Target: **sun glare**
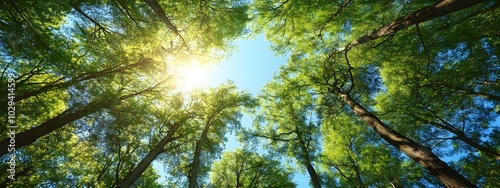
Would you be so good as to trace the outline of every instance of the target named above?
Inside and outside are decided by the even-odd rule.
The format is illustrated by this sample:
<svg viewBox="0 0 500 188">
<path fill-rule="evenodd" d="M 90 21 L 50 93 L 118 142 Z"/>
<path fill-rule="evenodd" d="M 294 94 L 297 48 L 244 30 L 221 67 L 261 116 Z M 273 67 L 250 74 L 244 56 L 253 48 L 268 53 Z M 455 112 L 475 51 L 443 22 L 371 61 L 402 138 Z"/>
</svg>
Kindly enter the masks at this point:
<svg viewBox="0 0 500 188">
<path fill-rule="evenodd" d="M 199 62 L 195 61 L 190 64 L 183 66 L 180 67 L 178 71 L 177 88 L 184 92 L 188 92 L 196 88 L 203 87 L 207 85 L 206 76 L 207 78 L 207 68 Z"/>
</svg>

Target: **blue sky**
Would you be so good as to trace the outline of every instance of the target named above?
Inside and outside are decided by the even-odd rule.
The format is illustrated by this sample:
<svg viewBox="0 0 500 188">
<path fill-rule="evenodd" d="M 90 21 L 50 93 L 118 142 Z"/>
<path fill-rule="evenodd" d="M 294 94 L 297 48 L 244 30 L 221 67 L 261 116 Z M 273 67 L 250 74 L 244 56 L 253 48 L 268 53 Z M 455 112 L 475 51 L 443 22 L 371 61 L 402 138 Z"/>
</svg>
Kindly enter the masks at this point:
<svg viewBox="0 0 500 188">
<path fill-rule="evenodd" d="M 280 65 L 284 65 L 285 61 L 282 57 L 276 57 L 273 52 L 269 50 L 270 44 L 265 41 L 264 37 L 261 35 L 253 39 L 239 39 L 234 42 L 237 48 L 237 50 L 231 54 L 229 58 L 221 62 L 210 70 L 207 75 L 207 81 L 210 86 L 216 86 L 228 80 L 232 80 L 240 90 L 246 90 L 254 94 L 260 91 L 265 84 L 272 79 L 273 74 L 278 71 Z"/>
</svg>

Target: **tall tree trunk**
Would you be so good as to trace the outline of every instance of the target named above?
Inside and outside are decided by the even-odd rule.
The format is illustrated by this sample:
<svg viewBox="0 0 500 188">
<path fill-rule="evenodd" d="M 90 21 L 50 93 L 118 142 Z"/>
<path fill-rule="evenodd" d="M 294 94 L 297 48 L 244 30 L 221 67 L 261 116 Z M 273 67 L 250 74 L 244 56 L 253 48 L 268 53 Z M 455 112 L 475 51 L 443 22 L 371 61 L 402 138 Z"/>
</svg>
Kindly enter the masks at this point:
<svg viewBox="0 0 500 188">
<path fill-rule="evenodd" d="M 303 162 L 309 175 L 310 175 L 311 181 L 313 185 L 314 188 L 321 188 L 321 182 L 318 174 L 317 173 L 317 172 L 312 164 L 309 154 L 308 150 L 301 134 L 299 131 L 296 131 L 298 138 L 298 139 L 302 153 L 304 156 L 304 158 L 298 160 L 303 160 Z"/>
<path fill-rule="evenodd" d="M 334 93 L 341 96 L 343 101 L 367 124 L 373 128 L 377 134 L 378 134 L 385 140 L 400 150 L 413 160 L 417 162 L 431 174 L 434 176 L 447 187 L 477 187 L 466 179 L 466 178 L 450 167 L 438 157 L 428 148 L 400 134 L 386 125 L 376 116 L 367 110 L 353 99 L 349 94 L 345 93 L 338 87 L 332 88 Z"/>
<path fill-rule="evenodd" d="M 238 169 L 237 169 L 235 173 L 236 173 L 236 184 L 235 188 L 240 188 L 244 186 L 243 181 L 244 181 L 244 177 L 242 177 L 242 173 L 244 173 L 244 165 L 246 160 L 245 159 L 247 158 L 243 158 Z"/>
<path fill-rule="evenodd" d="M 22 147 L 34 143 L 38 139 L 62 127 L 67 124 L 79 119 L 88 115 L 96 112 L 111 104 L 108 102 L 93 101 L 89 104 L 81 109 L 71 112 L 71 110 L 67 110 L 60 114 L 46 121 L 40 125 L 15 135 L 16 142 L 14 147 L 17 149 Z M 4 138 L 0 143 L 0 157 L 8 153 L 7 149 L 9 146 L 10 138 Z"/>
<path fill-rule="evenodd" d="M 230 108 L 232 106 L 221 106 L 216 110 L 207 118 L 206 123 L 204 129 L 200 138 L 196 143 L 195 146 L 195 150 L 193 158 L 193 161 L 190 166 L 191 167 L 190 171 L 188 175 L 188 188 L 196 188 L 197 186 L 197 180 L 199 172 L 200 160 L 202 149 L 202 145 L 205 141 L 207 138 L 208 133 L 212 124 L 212 120 L 220 113 L 226 108 Z"/>
<path fill-rule="evenodd" d="M 104 108 L 112 106 L 117 104 L 121 101 L 132 97 L 138 95 L 151 89 L 151 88 L 140 92 L 128 95 L 125 95 L 115 100 L 101 101 L 94 101 L 82 108 L 75 111 L 67 110 L 60 114 L 46 121 L 40 125 L 15 135 L 16 142 L 14 148 L 18 149 L 22 147 L 34 143 L 38 139 L 46 135 L 51 133 L 67 124 L 86 116 L 96 112 Z M 0 141 L 0 157 L 8 153 L 8 149 L 10 142 L 10 138 L 9 137 Z"/>
<path fill-rule="evenodd" d="M 139 178 L 147 168 L 157 157 L 159 155 L 164 151 L 164 147 L 169 143 L 175 140 L 177 138 L 173 137 L 173 136 L 176 131 L 179 127 L 181 125 L 178 125 L 174 124 L 169 131 L 165 137 L 159 142 L 157 144 L 146 156 L 145 158 L 141 160 L 137 166 L 131 171 L 127 174 L 127 175 L 121 182 L 119 186 L 119 187 L 123 188 L 127 188 L 133 185 Z"/>
<path fill-rule="evenodd" d="M 321 188 L 321 182 L 318 175 L 309 158 L 310 157 L 306 157 L 305 161 L 304 162 L 306 166 L 307 171 L 311 178 L 311 182 L 312 182 L 314 188 Z"/>
<path fill-rule="evenodd" d="M 199 170 L 201 153 L 202 151 L 202 145 L 205 141 L 207 137 L 210 126 L 211 126 L 210 122 L 209 120 L 205 127 L 200 138 L 196 143 L 195 146 L 195 150 L 193 158 L 193 163 L 192 161 L 190 172 L 188 176 L 188 188 L 196 188 L 197 186 L 197 181 Z"/>
<path fill-rule="evenodd" d="M 413 25 L 417 24 L 449 14 L 469 7 L 482 2 L 486 0 L 443 0 L 431 6 L 426 7 L 413 12 L 409 14 L 399 18 L 380 28 L 362 36 L 353 41 L 338 51 L 345 51 L 349 50 L 353 47 L 379 38 L 393 34 L 399 31 L 407 28 Z"/>
</svg>

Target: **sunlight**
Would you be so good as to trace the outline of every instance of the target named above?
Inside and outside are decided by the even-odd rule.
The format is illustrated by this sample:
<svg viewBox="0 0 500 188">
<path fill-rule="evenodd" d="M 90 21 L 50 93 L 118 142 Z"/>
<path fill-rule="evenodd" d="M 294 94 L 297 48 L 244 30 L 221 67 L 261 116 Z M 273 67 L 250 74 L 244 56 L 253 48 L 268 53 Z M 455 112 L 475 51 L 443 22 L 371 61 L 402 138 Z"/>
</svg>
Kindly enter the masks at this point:
<svg viewBox="0 0 500 188">
<path fill-rule="evenodd" d="M 178 74 L 177 81 L 177 88 L 183 92 L 188 92 L 196 88 L 198 88 L 203 87 L 207 85 L 207 79 L 206 81 L 207 73 L 208 71 L 206 66 L 201 63 L 197 61 L 193 61 L 192 63 L 184 66 L 179 67 L 177 73 Z"/>
</svg>

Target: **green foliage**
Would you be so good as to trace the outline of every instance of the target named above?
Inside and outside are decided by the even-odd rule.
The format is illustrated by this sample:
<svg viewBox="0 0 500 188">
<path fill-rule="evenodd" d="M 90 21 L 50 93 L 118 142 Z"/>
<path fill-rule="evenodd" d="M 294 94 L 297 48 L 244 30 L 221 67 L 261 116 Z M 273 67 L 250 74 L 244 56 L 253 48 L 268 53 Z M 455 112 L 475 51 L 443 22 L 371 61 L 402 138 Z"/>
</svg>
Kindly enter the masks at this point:
<svg viewBox="0 0 500 188">
<path fill-rule="evenodd" d="M 16 149 L 19 162 L 18 175 L 19 181 L 12 182 L 7 179 L 7 171 L 2 171 L 2 185 L 11 187 L 42 186 L 73 187 L 115 187 L 128 174 L 163 135 L 169 121 L 178 121 L 192 116 L 190 107 L 183 104 L 184 97 L 173 92 L 175 81 L 173 70 L 187 59 L 196 59 L 210 62 L 224 56 L 230 48 L 230 41 L 245 33 L 248 6 L 243 1 L 204 1 L 199 3 L 159 1 L 161 7 L 180 32 L 176 34 L 161 21 L 158 14 L 146 3 L 126 0 L 106 1 L 47 1 L 43 3 L 32 1 L 17 2 L 11 1 L 0 3 L 0 59 L 2 72 L 0 101 L 7 105 L 7 73 L 16 74 L 16 120 L 18 132 L 35 133 L 37 128 L 54 126 L 51 121 L 58 124 L 56 129 L 36 137 L 35 141 Z M 218 98 L 204 104 L 200 101 L 191 101 L 185 103 L 196 103 L 200 114 L 210 111 L 208 103 L 212 104 L 220 100 L 238 100 L 245 105 L 252 105 L 243 101 L 249 99 L 249 95 L 236 93 L 230 98 L 224 98 L 223 93 L 233 91 L 235 86 L 223 86 L 227 88 L 219 93 L 204 94 L 200 92 L 189 97 L 195 99 L 200 96 L 217 95 Z M 140 187 L 163 187 L 156 182 L 160 175 L 150 166 L 133 186 Z M 225 130 L 214 129 L 204 147 L 212 153 L 221 150 L 219 146 L 223 141 Z M 222 129 L 226 122 L 237 125 L 239 109 L 233 109 L 230 114 L 225 114 L 215 122 Z M 199 124 L 192 122 L 193 126 L 185 125 L 179 132 L 182 142 L 195 137 Z M 1 135 L 1 139 L 8 142 L 8 135 Z M 4 162 L 9 159 L 6 155 L 1 158 Z M 6 127 L 2 126 L 0 130 L 6 132 Z M 2 116 L 2 121 L 6 123 L 6 117 Z M 2 108 L 1 112 L 5 113 L 7 108 Z"/>
<path fill-rule="evenodd" d="M 255 20 L 251 25 L 254 30 L 264 32 L 276 54 L 289 56 L 288 63 L 280 69 L 277 77 L 268 84 L 261 97 L 264 102 L 260 105 L 263 122 L 271 121 L 276 123 L 257 123 L 252 134 L 264 137 L 274 137 L 286 132 L 286 127 L 303 126 L 303 113 L 309 110 L 313 111 L 311 118 L 321 129 L 316 134 L 322 141 L 316 141 L 315 146 L 321 145 L 320 159 L 313 157 L 322 166 L 324 184 L 330 186 L 352 187 L 423 186 L 437 183 L 419 167 L 381 140 L 342 103 L 341 96 L 335 94 L 335 88 L 351 97 L 396 131 L 418 142 L 430 147 L 440 156 L 460 158 L 457 154 L 467 154 L 453 167 L 461 172 L 463 168 L 469 169 L 491 156 L 476 153 L 482 146 L 498 154 L 499 148 L 493 143 L 498 134 L 496 121 L 499 117 L 496 109 L 499 101 L 498 84 L 499 73 L 497 41 L 494 29 L 499 26 L 493 15 L 498 13 L 498 5 L 490 1 L 416 25 L 381 38 L 371 38 L 368 42 L 346 51 L 338 51 L 352 41 L 389 23 L 398 18 L 435 3 L 424 1 L 384 1 L 376 2 L 347 0 L 334 2 L 320 1 L 254 1 L 252 15 Z M 285 142 L 274 141 L 269 144 L 274 152 L 287 153 L 283 148 L 294 148 L 290 135 Z M 472 180 L 479 185 L 487 184 L 488 179 L 495 179 L 491 169 L 481 173 L 476 173 Z M 291 119 L 289 109 L 293 109 L 296 115 Z M 488 163 L 496 167 L 495 161 Z M 389 174 L 386 169 L 394 169 Z"/>
<path fill-rule="evenodd" d="M 284 187 L 297 187 L 291 180 L 291 170 L 285 168 L 280 165 L 280 162 L 268 156 L 263 156 L 259 154 L 237 148 L 235 151 L 228 151 L 223 153 L 220 161 L 214 163 L 210 174 L 211 180 L 210 186 L 213 187 L 227 188 L 236 187 L 277 187 L 275 188 Z"/>
<path fill-rule="evenodd" d="M 249 108 L 254 107 L 255 103 L 250 94 L 237 91 L 233 83 L 227 83 L 215 88 L 207 88 L 203 90 L 196 90 L 184 96 L 186 106 L 182 108 L 190 118 L 183 123 L 174 136 L 180 138 L 167 145 L 168 151 L 159 157 L 165 165 L 169 166 L 168 171 L 170 175 L 167 185 L 188 185 L 188 178 L 194 169 L 199 170 L 198 185 L 204 185 L 212 163 L 221 153 L 223 149 L 223 143 L 227 140 L 226 133 L 240 129 L 240 119 L 244 108 Z M 199 166 L 195 165 L 195 160 L 199 160 Z"/>
<path fill-rule="evenodd" d="M 500 27 L 498 3 L 491 0 L 399 30 L 384 37 L 375 37 L 347 51 L 339 51 L 349 43 L 401 17 L 436 3 L 427 1 L 351 1 L 257 0 L 249 2 L 240 0 L 162 1 L 151 0 L 67 1 L 50 0 L 42 2 L 28 1 L 5 1 L 0 3 L 0 102 L 5 105 L 0 112 L 6 115 L 8 73 L 16 75 L 16 122 L 18 135 L 32 140 L 16 147 L 17 181 L 10 181 L 6 170 L 1 171 L 0 187 L 116 187 L 165 138 L 171 138 L 160 151 L 157 161 L 167 167 L 167 183 L 157 182 L 161 174 L 149 164 L 133 187 L 182 187 L 189 184 L 202 187 L 296 187 L 290 179 L 293 170 L 308 172 L 314 187 L 424 187 L 439 183 L 421 167 L 384 141 L 341 100 L 347 94 L 397 132 L 431 149 L 441 157 L 449 157 L 448 163 L 480 187 L 498 187 L 499 143 L 500 62 L 498 58 L 498 31 Z M 177 93 L 175 68 L 193 61 L 215 62 L 227 56 L 232 47 L 231 41 L 250 32 L 254 35 L 264 33 L 276 54 L 287 56 L 288 61 L 255 99 L 248 93 L 239 91 L 233 83 L 184 93 Z M 266 149 L 269 155 L 262 155 L 245 148 L 230 152 L 223 152 L 226 135 L 236 131 L 249 147 Z M 241 129 L 240 117 L 250 108 L 256 117 L 252 129 Z M 10 136 L 4 134 L 0 136 L 3 153 Z M 6 169 L 9 155 L 2 155 L 2 169 Z M 2 125 L 0 132 L 7 132 L 8 128 Z M 7 122 L 7 116 L 1 116 L 0 121 Z M 222 155 L 222 161 L 214 161 Z"/>
<path fill-rule="evenodd" d="M 323 138 L 323 147 L 321 157 L 322 166 L 327 173 L 327 178 L 330 181 L 335 180 L 328 186 L 351 187 L 383 187 L 400 186 L 405 187 L 414 185 L 425 186 L 428 182 L 421 178 L 423 170 L 400 155 L 396 150 L 385 143 L 381 140 L 359 120 L 351 115 L 347 114 L 337 114 L 329 118 L 325 118 L 322 128 Z"/>
</svg>

